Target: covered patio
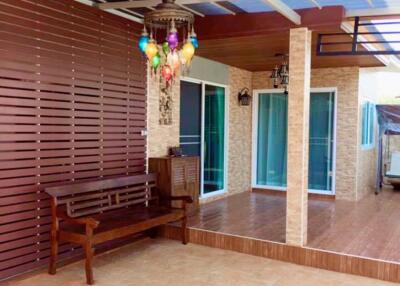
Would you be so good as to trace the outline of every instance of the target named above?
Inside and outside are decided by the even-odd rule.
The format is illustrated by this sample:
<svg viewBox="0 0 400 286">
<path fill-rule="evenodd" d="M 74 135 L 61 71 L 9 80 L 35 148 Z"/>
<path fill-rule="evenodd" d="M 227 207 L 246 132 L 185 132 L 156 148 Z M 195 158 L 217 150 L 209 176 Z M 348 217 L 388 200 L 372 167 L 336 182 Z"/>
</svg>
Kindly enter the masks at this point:
<svg viewBox="0 0 400 286">
<path fill-rule="evenodd" d="M 284 262 L 400 283 L 400 253 L 397 249 L 400 236 L 400 194 L 384 183 L 385 171 L 396 164 L 377 155 L 389 145 L 381 135 L 376 114 L 388 83 L 381 74 L 389 72 L 400 76 L 400 3 L 374 0 L 343 1 L 301 0 L 208 1 L 196 0 L 5 0 L 0 2 L 0 280 L 11 285 L 78 283 L 74 276 L 79 266 L 79 283 L 106 285 L 127 285 L 139 283 L 153 285 L 192 284 L 282 285 L 297 285 L 297 281 L 278 276 L 268 281 L 260 265 L 255 274 L 241 270 L 242 264 L 273 260 L 268 274 L 288 266 Z M 208 264 L 215 259 L 215 272 L 204 278 L 199 272 L 213 271 Z M 166 265 L 165 280 L 153 274 Z M 392 152 L 400 151 L 400 141 L 392 140 Z M 305 269 L 292 265 L 300 280 Z M 180 272 L 193 270 L 192 274 L 180 281 Z M 304 280 L 312 284 L 318 279 L 313 276 Z M 387 282 L 366 280 L 358 283 L 383 283 Z M 238 263 L 229 271 L 231 258 Z M 225 273 L 223 280 L 215 277 L 219 273 Z M 45 267 L 52 276 L 46 280 Z M 106 251 L 122 247 L 111 254 Z M 383 190 L 376 196 L 377 187 Z"/>
<path fill-rule="evenodd" d="M 380 195 L 376 196 L 371 193 L 358 202 L 340 201 L 313 196 L 308 201 L 308 240 L 307 247 L 368 258 L 400 263 L 400 255 L 396 248 L 400 230 L 400 224 L 391 218 L 400 216 L 398 206 L 400 198 L 400 193 L 385 188 Z M 286 221 L 286 199 L 284 194 L 276 194 L 269 192 L 256 192 L 238 194 L 209 203 L 201 207 L 199 214 L 189 218 L 189 227 L 191 228 L 275 242 L 285 243 Z"/>
</svg>

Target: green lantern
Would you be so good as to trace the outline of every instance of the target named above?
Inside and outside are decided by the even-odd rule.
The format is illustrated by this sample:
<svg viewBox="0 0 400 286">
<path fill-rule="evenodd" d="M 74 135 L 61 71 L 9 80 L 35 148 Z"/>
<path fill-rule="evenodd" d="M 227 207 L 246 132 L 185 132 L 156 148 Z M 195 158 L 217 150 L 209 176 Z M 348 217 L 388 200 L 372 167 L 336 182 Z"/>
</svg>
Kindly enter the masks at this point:
<svg viewBox="0 0 400 286">
<path fill-rule="evenodd" d="M 163 52 L 165 53 L 166 56 L 170 51 L 170 48 L 168 42 L 164 42 L 162 45 Z"/>
<path fill-rule="evenodd" d="M 159 66 L 161 62 L 161 59 L 159 54 L 157 54 L 157 55 L 153 57 L 152 62 L 152 67 L 155 69 L 157 69 Z"/>
</svg>

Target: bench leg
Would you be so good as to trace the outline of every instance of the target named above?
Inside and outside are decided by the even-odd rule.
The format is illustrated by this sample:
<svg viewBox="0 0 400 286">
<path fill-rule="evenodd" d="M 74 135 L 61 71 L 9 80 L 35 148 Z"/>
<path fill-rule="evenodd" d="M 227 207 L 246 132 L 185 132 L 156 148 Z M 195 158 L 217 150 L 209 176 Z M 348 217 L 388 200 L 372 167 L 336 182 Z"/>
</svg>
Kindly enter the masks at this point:
<svg viewBox="0 0 400 286">
<path fill-rule="evenodd" d="M 187 243 L 187 218 L 185 215 L 182 220 L 181 229 L 182 242 L 185 246 Z"/>
<path fill-rule="evenodd" d="M 48 269 L 49 274 L 54 275 L 56 274 L 56 266 L 58 255 L 58 233 L 56 230 L 52 230 L 51 233 L 51 253 L 49 265 L 49 271 Z"/>
<path fill-rule="evenodd" d="M 155 239 L 157 236 L 158 232 L 158 228 L 156 227 L 154 228 L 152 228 L 146 231 L 147 235 L 152 239 Z"/>
<path fill-rule="evenodd" d="M 94 284 L 93 269 L 93 265 L 94 249 L 90 240 L 86 243 L 85 247 L 86 259 L 85 265 L 86 277 L 87 284 L 91 285 Z"/>
</svg>

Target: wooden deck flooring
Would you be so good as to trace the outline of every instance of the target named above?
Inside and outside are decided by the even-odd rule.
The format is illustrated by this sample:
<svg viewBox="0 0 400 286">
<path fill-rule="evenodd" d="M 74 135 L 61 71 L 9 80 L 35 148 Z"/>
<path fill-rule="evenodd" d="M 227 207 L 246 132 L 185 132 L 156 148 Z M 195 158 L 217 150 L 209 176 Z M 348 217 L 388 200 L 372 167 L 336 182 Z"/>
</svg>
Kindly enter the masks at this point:
<svg viewBox="0 0 400 286">
<path fill-rule="evenodd" d="M 359 202 L 352 202 L 328 200 L 324 200 L 313 198 L 309 200 L 308 247 L 348 254 L 396 262 L 400 262 L 400 193 L 387 190 L 377 196 L 373 194 L 369 195 Z M 203 205 L 198 215 L 190 218 L 189 223 L 190 227 L 212 231 L 278 242 L 285 242 L 286 200 L 285 196 L 279 196 L 252 192 L 254 193 L 243 193 Z"/>
</svg>

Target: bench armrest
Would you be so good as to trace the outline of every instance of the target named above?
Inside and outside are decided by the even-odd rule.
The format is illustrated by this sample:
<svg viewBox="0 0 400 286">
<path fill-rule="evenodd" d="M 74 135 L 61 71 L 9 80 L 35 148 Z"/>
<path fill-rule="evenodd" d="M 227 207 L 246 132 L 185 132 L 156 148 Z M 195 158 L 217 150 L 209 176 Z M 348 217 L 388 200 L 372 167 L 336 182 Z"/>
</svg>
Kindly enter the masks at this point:
<svg viewBox="0 0 400 286">
<path fill-rule="evenodd" d="M 188 204 L 193 203 L 193 198 L 192 200 L 191 196 L 163 196 L 162 199 L 168 201 L 180 201 L 182 202 L 182 206 L 181 208 L 184 212 L 186 218 L 187 203 Z"/>
<path fill-rule="evenodd" d="M 90 226 L 92 228 L 97 228 L 100 222 L 92 218 L 73 218 L 67 215 L 65 212 L 57 211 L 57 217 L 64 220 L 69 223 L 73 224 L 86 225 Z"/>
</svg>

